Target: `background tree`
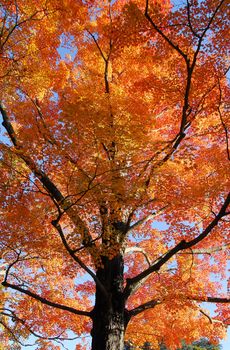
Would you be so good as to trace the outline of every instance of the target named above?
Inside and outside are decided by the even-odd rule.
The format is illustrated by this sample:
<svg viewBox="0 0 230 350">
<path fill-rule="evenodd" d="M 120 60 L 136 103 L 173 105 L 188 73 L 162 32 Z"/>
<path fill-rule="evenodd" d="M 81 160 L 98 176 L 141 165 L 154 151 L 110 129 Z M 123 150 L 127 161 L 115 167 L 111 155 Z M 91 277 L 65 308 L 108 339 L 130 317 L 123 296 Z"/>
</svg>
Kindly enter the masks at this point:
<svg viewBox="0 0 230 350">
<path fill-rule="evenodd" d="M 145 341 L 157 346 L 160 339 L 166 339 L 166 346 L 174 350 L 183 338 L 188 344 L 203 335 L 215 343 L 224 336 L 229 319 L 227 287 L 224 283 L 229 245 L 229 111 L 228 106 L 229 88 L 226 76 L 229 69 L 228 51 L 229 9 L 227 0 L 185 1 L 175 6 L 168 1 L 125 1 L 27 0 L 3 1 L 0 8 L 1 25 L 0 30 L 0 109 L 5 133 L 1 140 L 1 198 L 1 255 L 3 267 L 1 294 L 5 296 L 1 305 L 1 332 L 11 350 L 13 343 L 19 346 L 31 333 L 38 337 L 37 349 L 60 349 L 59 341 L 69 336 L 68 330 L 81 337 L 92 335 L 92 350 L 123 350 L 125 334 L 137 347 Z M 212 319 L 204 308 L 205 301 L 217 304 L 216 316 Z M 90 347 L 82 342 L 77 348 Z"/>
<path fill-rule="evenodd" d="M 181 343 L 184 344 L 177 349 L 184 350 L 219 350 L 221 349 L 221 345 L 214 345 L 210 343 L 208 339 L 204 338 L 201 339 L 192 343 L 193 344 L 188 345 L 183 342 Z M 150 350 L 154 349 L 149 342 L 145 342 L 143 346 L 138 348 L 139 350 L 139 348 L 143 350 Z M 125 350 L 133 350 L 137 349 L 135 346 L 131 345 L 132 344 L 128 341 L 129 342 L 125 342 Z M 160 350 L 168 350 L 166 346 L 162 343 L 160 345 Z"/>
<path fill-rule="evenodd" d="M 202 338 L 201 340 L 195 341 L 190 345 L 183 344 L 183 346 L 179 348 L 181 349 L 184 350 L 219 350 L 221 349 L 221 345 L 215 345 L 211 344 L 209 340 L 205 338 Z M 162 350 L 164 350 L 163 348 Z"/>
<path fill-rule="evenodd" d="M 184 350 L 216 350 L 220 350 L 221 348 L 221 346 L 219 345 L 214 345 L 210 343 L 208 339 L 202 338 L 204 339 L 201 339 L 192 343 L 192 345 L 183 345 L 182 348 Z"/>
</svg>

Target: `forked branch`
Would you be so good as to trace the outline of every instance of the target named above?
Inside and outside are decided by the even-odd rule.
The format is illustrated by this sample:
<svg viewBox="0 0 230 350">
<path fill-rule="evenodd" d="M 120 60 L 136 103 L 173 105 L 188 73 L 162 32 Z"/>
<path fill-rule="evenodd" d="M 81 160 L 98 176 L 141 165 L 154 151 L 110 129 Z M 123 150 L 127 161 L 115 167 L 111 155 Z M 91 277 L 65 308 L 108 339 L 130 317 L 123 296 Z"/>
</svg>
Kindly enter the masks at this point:
<svg viewBox="0 0 230 350">
<path fill-rule="evenodd" d="M 73 314 L 84 316 L 91 317 L 91 312 L 88 311 L 78 310 L 74 308 L 58 303 L 50 301 L 45 298 L 40 296 L 36 293 L 32 292 L 17 285 L 16 285 L 9 283 L 6 280 L 2 282 L 2 286 L 9 288 L 22 293 L 29 296 L 45 305 L 46 305 L 59 309 L 69 312 Z"/>
<path fill-rule="evenodd" d="M 131 310 L 127 310 L 128 318 L 129 320 L 133 317 L 147 310 L 155 308 L 155 306 L 162 304 L 164 302 L 163 300 L 153 299 L 138 306 Z M 230 298 L 218 297 L 206 297 L 202 298 L 198 296 L 193 296 L 195 297 L 185 297 L 185 300 L 189 300 L 198 302 L 219 303 L 230 303 Z M 204 314 L 204 313 L 202 309 L 199 310 Z M 207 316 L 206 313 L 205 316 Z"/>
<path fill-rule="evenodd" d="M 165 163 L 174 153 L 178 148 L 178 147 L 186 136 L 186 131 L 190 126 L 193 118 L 191 118 L 192 109 L 189 104 L 189 100 L 191 88 L 192 79 L 195 66 L 197 62 L 197 58 L 201 48 L 207 32 L 210 28 L 218 12 L 223 4 L 224 4 L 225 0 L 221 0 L 213 12 L 206 26 L 203 30 L 201 34 L 199 35 L 194 31 L 191 23 L 190 14 L 190 5 L 188 0 L 187 3 L 187 8 L 188 24 L 192 32 L 196 39 L 198 39 L 197 45 L 192 58 L 191 58 L 167 35 L 165 33 L 157 24 L 151 16 L 149 12 L 149 5 L 150 1 L 146 0 L 145 12 L 144 14 L 146 18 L 152 27 L 183 59 L 186 65 L 186 72 L 187 70 L 186 78 L 184 94 L 184 99 L 183 103 L 181 120 L 180 124 L 180 128 L 177 134 L 174 139 L 169 142 L 170 146 L 169 149 L 162 159 L 154 165 L 152 167 L 148 181 L 149 182 L 153 172 L 154 168 L 158 167 Z"/>
<path fill-rule="evenodd" d="M 2 317 L 7 317 L 12 320 L 12 322 L 22 325 L 30 334 L 37 338 L 47 340 L 61 340 L 59 341 L 68 340 L 72 340 L 77 339 L 77 337 L 71 338 L 66 337 L 62 336 L 64 332 L 62 332 L 59 334 L 55 336 L 44 336 L 34 331 L 27 323 L 25 319 L 23 319 L 17 315 L 14 311 L 8 308 L 0 308 L 0 315 L 4 316 Z M 16 342 L 19 342 L 18 339 L 17 337 Z M 13 332 L 15 331 L 11 330 L 13 334 L 15 333 Z"/>
<path fill-rule="evenodd" d="M 75 225 L 79 232 L 79 234 L 83 239 L 87 239 L 88 241 L 92 241 L 92 238 L 87 227 L 83 221 L 79 216 L 72 203 L 69 198 L 64 197 L 58 188 L 54 183 L 42 169 L 35 163 L 30 154 L 24 149 L 23 145 L 17 138 L 16 134 L 9 117 L 5 109 L 0 102 L 0 111 L 4 120 L 2 124 L 6 130 L 14 146 L 16 155 L 25 162 L 25 163 L 34 175 L 37 179 L 38 178 L 48 193 L 66 213 Z"/>
<path fill-rule="evenodd" d="M 156 217 L 161 214 L 164 210 L 165 209 L 169 206 L 167 205 L 161 208 L 157 211 L 150 214 L 137 221 L 128 228 L 128 232 L 140 226 L 146 222 Z"/>
<path fill-rule="evenodd" d="M 127 299 L 136 289 L 136 286 L 140 284 L 143 279 L 144 279 L 154 272 L 156 272 L 174 256 L 179 252 L 193 247 L 207 237 L 213 229 L 217 226 L 220 221 L 224 216 L 228 215 L 227 209 L 230 203 L 230 192 L 226 198 L 219 212 L 211 222 L 202 233 L 193 239 L 187 242 L 184 240 L 181 241 L 171 249 L 165 254 L 157 260 L 157 262 L 131 279 L 127 279 L 127 284 L 124 292 Z"/>
<path fill-rule="evenodd" d="M 108 297 L 108 294 L 106 290 L 96 275 L 93 271 L 91 271 L 89 267 L 85 265 L 81 259 L 75 255 L 75 251 L 71 249 L 67 241 L 60 225 L 57 221 L 53 220 L 51 224 L 55 227 L 59 234 L 63 244 L 65 248 L 69 254 L 78 265 L 90 275 L 106 297 Z"/>
</svg>

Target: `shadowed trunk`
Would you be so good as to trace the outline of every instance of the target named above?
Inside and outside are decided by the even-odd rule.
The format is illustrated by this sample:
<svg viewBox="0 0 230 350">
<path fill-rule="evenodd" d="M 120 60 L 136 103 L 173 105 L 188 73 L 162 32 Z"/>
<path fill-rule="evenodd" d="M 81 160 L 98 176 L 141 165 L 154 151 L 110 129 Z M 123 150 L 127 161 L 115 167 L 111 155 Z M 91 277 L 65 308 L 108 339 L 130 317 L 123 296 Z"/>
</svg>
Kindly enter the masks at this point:
<svg viewBox="0 0 230 350">
<path fill-rule="evenodd" d="M 123 294 L 123 276 L 124 264 L 122 255 L 119 255 L 111 260 L 104 256 L 103 260 L 104 268 L 98 269 L 97 274 L 98 279 L 102 282 L 108 293 L 107 299 L 100 289 L 97 286 L 95 305 L 92 315 L 93 323 L 93 327 L 91 332 L 92 338 L 92 350 L 123 350 L 124 348 L 125 313 L 125 304 Z"/>
</svg>

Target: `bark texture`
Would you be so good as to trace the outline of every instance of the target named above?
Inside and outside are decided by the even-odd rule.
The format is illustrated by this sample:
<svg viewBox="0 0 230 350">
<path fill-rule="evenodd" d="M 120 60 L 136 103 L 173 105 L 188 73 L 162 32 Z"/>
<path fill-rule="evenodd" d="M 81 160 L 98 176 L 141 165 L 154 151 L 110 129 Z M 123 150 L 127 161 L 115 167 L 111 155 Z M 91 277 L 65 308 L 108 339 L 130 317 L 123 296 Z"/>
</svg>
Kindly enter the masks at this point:
<svg viewBox="0 0 230 350">
<path fill-rule="evenodd" d="M 119 255 L 110 261 L 106 256 L 103 260 L 104 268 L 100 268 L 97 272 L 97 277 L 103 284 L 108 294 L 107 298 L 98 286 L 97 286 L 95 305 L 92 315 L 93 325 L 91 334 L 92 336 L 92 350 L 123 350 L 124 348 L 125 315 L 125 303 L 123 293 L 123 280 L 124 264 L 122 255 Z"/>
</svg>

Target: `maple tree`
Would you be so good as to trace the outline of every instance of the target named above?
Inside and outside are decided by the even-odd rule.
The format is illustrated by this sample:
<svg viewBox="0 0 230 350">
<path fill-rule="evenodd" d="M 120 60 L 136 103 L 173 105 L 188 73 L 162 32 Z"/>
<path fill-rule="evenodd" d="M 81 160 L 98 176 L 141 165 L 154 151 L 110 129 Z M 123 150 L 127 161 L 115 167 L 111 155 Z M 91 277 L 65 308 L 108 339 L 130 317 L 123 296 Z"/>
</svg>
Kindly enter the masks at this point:
<svg viewBox="0 0 230 350">
<path fill-rule="evenodd" d="M 213 0 L 176 2 L 151 0 L 117 1 L 43 0 L 2 0 L 0 6 L 0 109 L 4 134 L 0 142 L 1 162 L 1 239 L 2 279 L 0 313 L 0 328 L 4 348 L 18 348 L 32 334 L 38 338 L 37 349 L 60 349 L 59 342 L 68 337 L 71 332 L 86 339 L 91 333 L 93 350 L 123 349 L 125 337 L 138 346 L 145 341 L 157 346 L 162 338 L 169 349 L 176 349 L 183 338 L 188 344 L 202 336 L 216 342 L 224 336 L 230 318 L 225 280 L 229 245 L 229 159 L 229 88 L 227 78 L 229 59 L 227 53 L 229 49 L 229 9 L 227 0 Z M 216 317 L 211 317 L 203 306 L 207 301 L 216 304 Z M 82 339 L 79 349 L 87 348 Z"/>
</svg>

